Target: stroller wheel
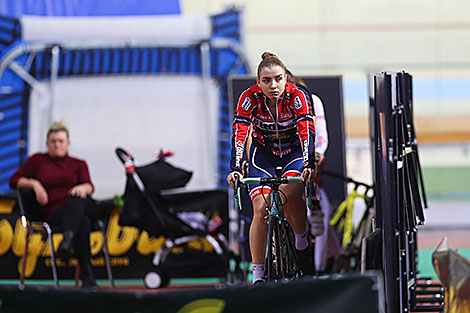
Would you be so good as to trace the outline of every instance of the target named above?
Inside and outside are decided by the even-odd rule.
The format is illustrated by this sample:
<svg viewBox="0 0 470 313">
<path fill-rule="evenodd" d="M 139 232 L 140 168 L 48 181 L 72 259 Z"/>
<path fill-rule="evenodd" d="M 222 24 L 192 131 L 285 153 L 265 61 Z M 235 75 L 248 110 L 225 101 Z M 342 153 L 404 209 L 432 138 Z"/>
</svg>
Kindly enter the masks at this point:
<svg viewBox="0 0 470 313">
<path fill-rule="evenodd" d="M 144 279 L 144 283 L 147 288 L 152 289 L 162 288 L 167 286 L 169 282 L 169 275 L 161 271 L 157 271 L 155 272 L 150 272 L 145 275 Z"/>
</svg>

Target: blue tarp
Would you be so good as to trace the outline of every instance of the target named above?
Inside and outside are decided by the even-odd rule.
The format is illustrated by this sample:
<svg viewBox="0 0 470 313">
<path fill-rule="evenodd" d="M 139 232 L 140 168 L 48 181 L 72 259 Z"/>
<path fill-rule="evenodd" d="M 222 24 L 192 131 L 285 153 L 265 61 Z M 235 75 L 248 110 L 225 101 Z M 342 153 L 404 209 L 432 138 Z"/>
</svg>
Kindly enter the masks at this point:
<svg viewBox="0 0 470 313">
<path fill-rule="evenodd" d="M 180 14 L 179 0 L 0 0 L 0 15 L 15 17 L 19 17 L 23 15 L 62 16 L 103 16 L 126 15 L 150 15 L 173 14 Z"/>
</svg>

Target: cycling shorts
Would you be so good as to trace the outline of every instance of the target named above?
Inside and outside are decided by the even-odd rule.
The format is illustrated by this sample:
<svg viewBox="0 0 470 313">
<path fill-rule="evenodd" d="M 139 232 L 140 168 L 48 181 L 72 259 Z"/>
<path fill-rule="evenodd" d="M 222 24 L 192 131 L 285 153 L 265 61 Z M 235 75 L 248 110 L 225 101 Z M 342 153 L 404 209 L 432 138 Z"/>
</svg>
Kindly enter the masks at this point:
<svg viewBox="0 0 470 313">
<path fill-rule="evenodd" d="M 281 158 L 271 153 L 261 150 L 254 145 L 252 145 L 250 156 L 248 171 L 248 178 L 267 177 L 271 177 L 275 176 L 275 167 L 282 166 L 282 177 L 293 177 L 300 176 L 304 166 L 302 154 L 300 150 L 295 150 L 286 155 Z M 263 195 L 261 194 L 268 195 L 272 189 L 269 186 L 263 185 L 250 184 L 249 189 L 249 195 L 252 200 L 258 196 Z"/>
</svg>

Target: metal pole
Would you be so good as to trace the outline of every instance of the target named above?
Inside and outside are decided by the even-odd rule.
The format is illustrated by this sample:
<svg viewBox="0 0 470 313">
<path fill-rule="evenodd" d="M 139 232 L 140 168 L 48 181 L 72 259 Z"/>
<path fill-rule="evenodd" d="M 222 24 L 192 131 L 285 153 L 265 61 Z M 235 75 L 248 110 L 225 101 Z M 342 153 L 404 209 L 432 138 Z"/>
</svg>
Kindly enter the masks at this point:
<svg viewBox="0 0 470 313">
<path fill-rule="evenodd" d="M 215 116 L 212 115 L 213 109 L 211 109 L 210 104 L 209 92 L 210 88 L 211 72 L 210 46 L 209 42 L 205 41 L 200 44 L 201 57 L 202 69 L 202 89 L 203 87 L 202 95 L 205 108 L 205 112 L 209 113 L 209 121 L 205 124 L 206 139 L 208 151 L 208 163 L 210 167 L 209 169 L 212 173 L 214 180 L 217 181 L 217 173 L 216 169 L 217 165 L 215 161 L 216 147 L 216 142 L 212 139 L 215 132 L 213 125 Z"/>
<path fill-rule="evenodd" d="M 49 106 L 49 110 L 47 120 L 47 126 L 51 125 L 51 124 L 53 120 L 53 115 L 55 98 L 54 91 L 56 83 L 58 76 L 59 60 L 59 56 L 60 48 L 57 46 L 53 46 L 51 50 L 51 63 L 50 72 L 51 72 L 49 88 L 50 94 Z"/>
</svg>

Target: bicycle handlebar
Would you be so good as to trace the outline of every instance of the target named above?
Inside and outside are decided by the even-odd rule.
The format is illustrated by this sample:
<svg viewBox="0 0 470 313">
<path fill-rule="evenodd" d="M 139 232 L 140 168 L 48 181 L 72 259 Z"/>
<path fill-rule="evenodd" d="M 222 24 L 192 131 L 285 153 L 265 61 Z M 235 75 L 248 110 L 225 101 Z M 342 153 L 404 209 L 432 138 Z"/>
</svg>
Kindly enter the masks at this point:
<svg viewBox="0 0 470 313">
<path fill-rule="evenodd" d="M 240 181 L 238 178 L 239 173 L 235 175 L 235 185 L 234 196 L 236 200 L 234 205 L 239 209 L 241 209 L 240 204 L 241 203 L 239 190 L 241 184 L 251 184 L 274 185 L 278 186 L 282 184 L 297 183 L 302 183 L 301 177 L 270 177 L 244 178 Z M 312 189 L 308 182 L 305 185 L 306 204 L 308 208 L 312 209 L 314 208 L 312 200 Z"/>
<path fill-rule="evenodd" d="M 301 178 L 299 177 L 265 177 L 263 178 L 259 177 L 257 178 L 245 178 L 241 180 L 242 185 L 243 184 L 258 184 L 273 185 L 277 185 L 302 182 Z"/>
</svg>

